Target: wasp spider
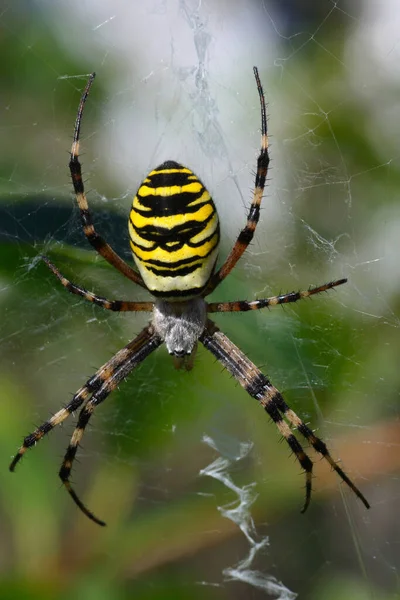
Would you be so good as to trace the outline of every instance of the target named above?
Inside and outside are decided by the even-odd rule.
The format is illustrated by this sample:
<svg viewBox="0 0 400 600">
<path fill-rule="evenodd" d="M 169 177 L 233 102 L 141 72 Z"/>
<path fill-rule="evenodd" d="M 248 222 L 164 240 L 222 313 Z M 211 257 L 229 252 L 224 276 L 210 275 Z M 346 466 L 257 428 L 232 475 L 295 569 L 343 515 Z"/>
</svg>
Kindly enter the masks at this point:
<svg viewBox="0 0 400 600">
<path fill-rule="evenodd" d="M 333 458 L 326 446 L 286 403 L 281 394 L 239 348 L 232 343 L 209 317 L 209 313 L 248 311 L 297 301 L 345 283 L 345 278 L 310 289 L 253 301 L 214 302 L 208 303 L 204 300 L 230 273 L 252 240 L 259 219 L 260 209 L 269 163 L 267 125 L 265 99 L 257 68 L 254 69 L 261 109 L 261 150 L 258 158 L 253 197 L 245 225 L 222 266 L 215 270 L 220 238 L 218 213 L 210 194 L 192 170 L 173 161 L 166 161 L 148 174 L 140 186 L 134 198 L 129 218 L 130 245 L 138 272 L 132 269 L 95 230 L 86 198 L 79 159 L 81 123 L 84 107 L 96 73 L 90 76 L 80 101 L 75 126 L 69 166 L 84 233 L 90 243 L 100 255 L 130 280 L 148 290 L 155 298 L 154 302 L 111 300 L 98 296 L 69 281 L 47 257 L 43 257 L 44 262 L 68 291 L 110 311 L 143 311 L 152 313 L 151 321 L 136 338 L 119 351 L 107 362 L 78 390 L 69 403 L 25 438 L 10 466 L 12 472 L 25 452 L 82 405 L 77 424 L 58 474 L 70 495 L 86 516 L 100 525 L 105 525 L 81 501 L 71 485 L 70 474 L 74 459 L 86 427 L 94 411 L 132 370 L 164 342 L 177 368 L 191 369 L 198 341 L 215 356 L 249 394 L 258 401 L 276 425 L 305 472 L 306 482 L 303 512 L 307 509 L 311 497 L 313 464 L 291 429 L 296 429 L 331 466 L 368 509 L 370 504 Z"/>
</svg>

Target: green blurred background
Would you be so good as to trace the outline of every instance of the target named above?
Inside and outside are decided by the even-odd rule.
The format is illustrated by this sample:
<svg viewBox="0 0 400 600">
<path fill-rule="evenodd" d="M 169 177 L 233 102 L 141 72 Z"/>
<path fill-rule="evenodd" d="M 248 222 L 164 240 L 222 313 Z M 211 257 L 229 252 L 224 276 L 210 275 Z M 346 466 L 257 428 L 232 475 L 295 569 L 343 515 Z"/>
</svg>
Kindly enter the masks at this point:
<svg viewBox="0 0 400 600">
<path fill-rule="evenodd" d="M 265 597 L 275 580 L 284 584 L 274 597 L 293 598 L 286 588 L 308 599 L 399 598 L 399 384 L 399 252 L 398 35 L 389 0 L 375 13 L 368 2 L 218 2 L 207 4 L 185 1 L 68 3 L 20 1 L 2 3 L 1 76 L 2 139 L 0 225 L 1 381 L 0 598 L 225 599 Z M 81 231 L 68 174 L 68 155 L 79 96 L 90 71 L 98 73 L 85 113 L 82 138 L 83 171 L 96 226 L 121 255 L 130 261 L 126 220 L 132 195 L 147 172 L 165 159 L 175 159 L 192 167 L 214 196 L 223 224 L 223 256 L 243 224 L 253 182 L 259 138 L 259 106 L 252 70 L 257 63 L 267 93 L 272 163 L 256 241 L 212 300 L 255 299 L 347 276 L 350 282 L 334 292 L 294 306 L 253 314 L 216 316 L 219 326 L 265 371 L 301 417 L 315 427 L 373 506 L 368 513 L 316 456 L 313 500 L 307 514 L 300 515 L 305 485 L 299 467 L 262 411 L 202 349 L 191 373 L 176 372 L 164 348 L 152 355 L 97 411 L 86 434 L 72 478 L 84 502 L 109 525 L 104 530 L 85 519 L 62 488 L 56 475 L 75 423 L 73 417 L 31 451 L 12 476 L 7 467 L 24 435 L 61 407 L 95 370 L 139 331 L 145 321 L 142 316 L 111 315 L 68 294 L 37 258 L 44 251 L 71 280 L 110 298 L 147 299 L 90 249 Z M 221 507 L 238 505 L 238 495 L 223 482 L 199 474 L 220 456 L 232 459 L 228 474 L 243 496 L 251 489 L 256 501 L 249 507 L 242 503 L 239 524 L 254 522 L 254 540 L 270 539 L 249 568 L 232 577 L 231 569 L 248 556 L 250 546 L 240 528 L 222 515 Z M 254 444 L 240 460 L 240 444 Z M 217 451 L 204 442 L 204 435 L 213 438 Z"/>
</svg>

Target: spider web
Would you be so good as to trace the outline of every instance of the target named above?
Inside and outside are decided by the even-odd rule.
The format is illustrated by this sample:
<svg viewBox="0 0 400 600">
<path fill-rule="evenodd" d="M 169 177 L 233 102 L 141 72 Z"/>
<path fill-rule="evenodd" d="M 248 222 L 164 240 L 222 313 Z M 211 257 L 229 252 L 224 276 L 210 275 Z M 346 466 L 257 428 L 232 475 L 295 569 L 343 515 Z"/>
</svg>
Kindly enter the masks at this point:
<svg viewBox="0 0 400 600">
<path fill-rule="evenodd" d="M 40 582 L 44 594 L 49 587 L 49 564 L 54 567 L 54 583 L 48 597 L 61 596 L 67 574 L 71 592 L 104 593 L 109 597 L 172 598 L 380 598 L 397 598 L 400 529 L 395 515 L 399 492 L 399 290 L 398 113 L 399 17 L 395 2 L 288 2 L 264 1 L 206 2 L 186 0 L 53 2 L 20 0 L 2 5 L 3 54 L 9 57 L 2 70 L 3 146 L 0 229 L 2 401 L 1 442 L 3 465 L 1 472 L 2 540 L 0 544 L 3 595 L 22 581 L 30 591 Z M 83 171 L 96 228 L 129 263 L 126 221 L 130 201 L 141 180 L 155 166 L 169 158 L 190 166 L 211 191 L 221 216 L 224 257 L 243 224 L 252 191 L 259 141 L 260 116 L 252 65 L 259 67 L 267 98 L 272 162 L 256 240 L 213 300 L 256 299 L 347 276 L 350 282 L 330 294 L 286 308 L 255 314 L 214 316 L 220 327 L 267 373 L 295 411 L 324 439 L 373 506 L 367 513 L 322 462 L 315 458 L 314 494 L 308 514 L 301 516 L 303 476 L 269 420 L 203 349 L 191 373 L 175 372 L 164 349 L 153 354 L 95 413 L 74 471 L 75 488 L 89 507 L 109 524 L 105 534 L 86 521 L 58 486 L 57 470 L 73 429 L 73 418 L 32 451 L 13 477 L 7 471 L 7 461 L 23 436 L 57 410 L 107 360 L 147 322 L 145 316 L 110 315 L 67 294 L 40 262 L 39 253 L 47 253 L 71 280 L 109 298 L 148 299 L 145 291 L 134 288 L 87 247 L 72 196 L 67 164 L 76 107 L 89 71 L 98 74 L 85 111 L 82 137 Z M 103 566 L 99 573 L 91 567 L 93 559 Z"/>
</svg>

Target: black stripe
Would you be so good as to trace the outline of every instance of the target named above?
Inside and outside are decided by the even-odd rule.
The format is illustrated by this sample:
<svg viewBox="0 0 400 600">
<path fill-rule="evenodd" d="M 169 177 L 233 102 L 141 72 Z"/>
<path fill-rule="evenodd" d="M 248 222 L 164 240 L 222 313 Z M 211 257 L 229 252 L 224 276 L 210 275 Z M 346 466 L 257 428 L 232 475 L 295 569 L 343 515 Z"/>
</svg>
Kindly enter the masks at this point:
<svg viewBox="0 0 400 600">
<path fill-rule="evenodd" d="M 300 424 L 297 429 L 304 437 L 310 441 L 314 449 L 322 455 L 324 456 L 328 456 L 329 452 L 326 445 L 320 438 L 316 437 L 310 428 L 306 424 L 302 423 Z"/>
<path fill-rule="evenodd" d="M 196 176 L 192 173 L 186 173 L 179 172 L 175 173 L 159 173 L 148 175 L 146 179 L 150 181 L 144 181 L 143 184 L 153 188 L 162 187 L 169 187 L 173 185 L 182 186 L 188 183 L 198 182 L 201 183 Z"/>
<path fill-rule="evenodd" d="M 77 157 L 73 157 L 69 163 L 69 167 L 74 188 L 76 193 L 84 193 L 84 187 L 82 179 L 80 163 Z"/>
<path fill-rule="evenodd" d="M 264 188 L 265 184 L 268 167 L 270 160 L 267 148 L 262 150 L 257 162 L 257 170 L 255 183 L 255 187 Z"/>
<path fill-rule="evenodd" d="M 260 372 L 250 380 L 245 387 L 246 390 L 251 396 L 260 401 L 264 398 L 265 394 L 265 390 L 272 387 L 269 379 Z M 275 396 L 270 400 L 275 400 Z"/>
<path fill-rule="evenodd" d="M 25 448 L 29 448 L 36 444 L 39 438 L 40 440 L 39 434 L 45 435 L 46 434 L 54 428 L 54 424 L 53 426 L 49 421 L 47 421 L 37 429 L 34 433 L 30 434 L 24 438 L 23 445 Z"/>
<path fill-rule="evenodd" d="M 308 456 L 304 451 L 301 445 L 295 436 L 292 434 L 286 439 L 291 449 L 295 454 L 303 469 L 307 472 L 312 472 L 313 464 L 311 460 Z"/>
<path fill-rule="evenodd" d="M 146 265 L 146 269 L 161 277 L 177 277 L 184 276 L 193 272 L 202 266 L 201 261 L 199 263 L 175 270 L 176 269 L 164 269 L 160 270 L 154 267 L 150 267 Z"/>
<path fill-rule="evenodd" d="M 298 429 L 299 433 L 301 433 L 307 439 L 314 435 L 313 433 L 305 423 L 301 423 L 297 429 Z"/>
<path fill-rule="evenodd" d="M 157 196 L 150 195 L 148 196 L 142 196 L 139 189 L 136 195 L 141 204 L 151 209 L 151 211 L 142 210 L 133 205 L 132 209 L 133 211 L 144 217 L 159 217 L 190 213 L 194 213 L 203 207 L 208 204 L 213 204 L 211 199 L 191 206 L 189 205 L 202 196 L 204 192 L 204 187 L 199 193 L 179 192 L 173 195 Z"/>
<path fill-rule="evenodd" d="M 175 240 L 169 241 L 168 239 L 166 242 L 160 243 L 157 241 L 152 243 L 151 247 L 141 245 L 135 241 L 134 243 L 131 237 L 130 239 L 132 252 L 133 252 L 137 255 L 132 247 L 133 246 L 145 252 L 153 252 L 155 248 L 160 248 L 170 253 L 174 252 L 181 249 L 185 243 L 185 240 L 181 241 Z M 141 262 L 145 259 L 138 257 Z M 168 244 L 175 244 L 172 246 L 166 245 Z"/>
<path fill-rule="evenodd" d="M 249 215 L 248 216 L 248 220 L 254 222 L 258 222 L 260 214 L 260 208 L 259 204 L 255 204 L 250 207 Z"/>
<path fill-rule="evenodd" d="M 278 302 L 279 304 L 286 303 L 294 302 L 300 299 L 301 297 L 300 292 L 292 292 L 285 295 L 279 296 L 278 298 Z"/>
<path fill-rule="evenodd" d="M 248 301 L 238 301 L 237 303 L 239 311 L 242 312 L 252 310 L 252 308 Z"/>
<path fill-rule="evenodd" d="M 154 169 L 152 170 L 157 171 L 169 169 L 181 169 L 186 168 L 178 162 L 170 160 L 167 160 Z"/>
<path fill-rule="evenodd" d="M 283 419 L 277 408 L 273 401 L 272 401 L 267 403 L 264 407 L 265 410 L 273 421 L 276 424 L 283 421 Z"/>
<path fill-rule="evenodd" d="M 323 456 L 325 457 L 330 455 L 330 454 L 325 443 L 319 438 L 315 436 L 314 437 L 314 438 L 310 440 L 314 449 L 318 452 Z M 340 473 L 345 473 L 337 466 L 336 470 L 342 472 Z M 343 475 L 342 478 L 344 478 Z"/>
<path fill-rule="evenodd" d="M 172 290 L 166 291 L 164 290 L 160 291 L 156 289 L 150 289 L 151 294 L 156 297 L 160 297 L 164 299 L 167 298 L 185 298 L 191 296 L 199 296 L 206 286 L 208 282 L 208 280 L 204 286 L 191 288 L 186 290 Z"/>
<path fill-rule="evenodd" d="M 120 312 L 123 304 L 123 302 L 118 300 L 114 300 L 110 302 L 111 308 L 111 310 L 116 312 Z"/>
<path fill-rule="evenodd" d="M 69 477 L 71 470 L 71 466 L 66 466 L 66 462 L 71 464 L 73 462 L 77 452 L 78 446 L 69 445 L 64 458 L 63 463 L 61 467 L 59 472 L 59 476 L 62 481 L 67 481 Z"/>
<path fill-rule="evenodd" d="M 186 263 L 192 260 L 203 260 L 213 252 L 218 245 L 219 241 L 219 232 L 207 238 L 200 243 L 192 244 L 184 240 L 181 242 L 177 242 L 172 246 L 167 246 L 167 242 L 165 243 L 153 244 L 152 248 L 145 247 L 131 241 L 131 247 L 132 251 L 142 263 L 166 265 L 170 266 L 172 262 L 166 262 L 149 259 L 144 259 L 136 254 L 134 247 L 150 253 L 156 248 L 159 248 L 171 254 L 181 249 L 186 242 L 187 247 L 194 248 L 201 247 L 209 241 L 212 237 L 216 237 L 215 241 L 208 252 L 202 256 L 195 255 L 191 258 L 183 259 Z M 177 264 L 176 261 L 172 264 Z"/>
<path fill-rule="evenodd" d="M 194 255 L 186 259 L 182 259 L 178 261 L 168 262 L 158 260 L 154 259 L 143 259 L 140 257 L 138 257 L 145 267 L 148 268 L 147 265 L 152 265 L 161 267 L 167 269 L 181 265 L 191 263 L 195 261 L 199 261 L 203 262 L 205 258 L 206 258 L 214 251 L 218 244 L 218 239 L 207 253 L 202 256 Z M 133 253 L 134 251 L 133 247 L 132 249 Z M 172 249 L 176 251 L 176 248 Z"/>
<path fill-rule="evenodd" d="M 275 399 L 276 404 L 280 411 L 284 413 L 285 413 L 289 410 L 289 406 L 286 403 L 282 395 L 280 394 L 278 394 L 278 395 Z M 312 433 L 310 429 L 310 433 Z"/>
<path fill-rule="evenodd" d="M 86 426 L 88 422 L 89 421 L 93 411 L 88 410 L 87 405 L 82 409 L 82 410 L 79 416 L 79 417 L 76 429 L 85 429 Z M 93 401 L 93 396 L 92 399 L 88 402 L 92 403 Z M 107 384 L 107 381 L 103 383 Z"/>
<path fill-rule="evenodd" d="M 238 242 L 247 246 L 251 241 L 253 237 L 254 233 L 254 231 L 247 227 L 241 231 L 238 237 Z"/>
<path fill-rule="evenodd" d="M 97 373 L 89 379 L 84 387 L 88 392 L 92 393 L 99 389 L 103 384 L 104 382 L 103 378 Z M 71 412 L 72 412 L 77 409 L 73 408 L 72 407 Z"/>
<path fill-rule="evenodd" d="M 216 241 L 213 247 L 213 249 L 218 245 L 220 236 L 220 230 L 219 223 L 218 223 L 216 228 L 213 233 L 206 238 L 196 243 L 188 241 L 187 244 L 189 247 L 194 248 L 200 247 L 207 243 L 208 242 L 215 236 L 216 236 Z"/>
<path fill-rule="evenodd" d="M 148 259 L 142 261 L 145 266 L 149 265 L 153 265 L 157 267 L 165 268 L 176 267 L 183 265 L 187 265 L 193 262 L 197 262 L 201 261 L 205 258 L 197 255 L 195 255 L 188 258 L 172 262 L 167 262 L 158 260 Z"/>
<path fill-rule="evenodd" d="M 191 248 L 198 248 L 209 242 L 213 237 L 217 237 L 213 246 L 214 249 L 218 245 L 220 236 L 220 229 L 218 224 L 215 230 L 207 237 L 195 243 L 190 241 L 192 238 L 187 239 L 187 236 L 181 233 L 176 239 L 170 239 L 168 238 L 161 241 L 158 237 L 154 240 L 147 240 L 153 242 L 151 247 L 145 246 L 130 238 L 131 245 L 145 252 L 151 252 L 156 248 L 160 248 L 165 251 L 171 253 L 181 249 L 185 244 Z M 137 257 L 142 261 L 144 260 L 140 257 Z M 148 238 L 142 236 L 144 240 Z M 132 250 L 134 252 L 133 247 Z"/>
<path fill-rule="evenodd" d="M 86 227 L 92 225 L 92 221 L 90 213 L 88 209 L 80 209 L 80 214 L 83 226 Z"/>
<path fill-rule="evenodd" d="M 215 213 L 211 213 L 208 218 L 202 221 L 191 220 L 171 228 L 167 228 L 153 225 L 146 225 L 143 227 L 137 227 L 130 218 L 130 222 L 137 235 L 147 241 L 153 241 L 158 244 L 176 241 L 179 242 L 189 240 L 205 229 L 207 224 L 213 217 Z"/>
</svg>

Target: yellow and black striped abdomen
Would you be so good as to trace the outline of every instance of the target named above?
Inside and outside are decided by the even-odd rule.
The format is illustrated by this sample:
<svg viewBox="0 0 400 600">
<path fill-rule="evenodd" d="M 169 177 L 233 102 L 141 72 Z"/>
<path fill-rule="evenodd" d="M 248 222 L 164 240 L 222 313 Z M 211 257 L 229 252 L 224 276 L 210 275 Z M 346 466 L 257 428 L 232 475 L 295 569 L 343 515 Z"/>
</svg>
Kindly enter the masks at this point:
<svg viewBox="0 0 400 600">
<path fill-rule="evenodd" d="M 207 190 L 191 170 L 173 161 L 167 161 L 149 173 L 141 185 L 133 201 L 129 222 L 130 243 L 136 264 L 148 289 L 152 294 L 168 299 L 183 300 L 200 294 L 206 285 L 213 271 L 217 257 L 219 242 L 219 220 L 215 206 Z"/>
</svg>

